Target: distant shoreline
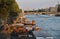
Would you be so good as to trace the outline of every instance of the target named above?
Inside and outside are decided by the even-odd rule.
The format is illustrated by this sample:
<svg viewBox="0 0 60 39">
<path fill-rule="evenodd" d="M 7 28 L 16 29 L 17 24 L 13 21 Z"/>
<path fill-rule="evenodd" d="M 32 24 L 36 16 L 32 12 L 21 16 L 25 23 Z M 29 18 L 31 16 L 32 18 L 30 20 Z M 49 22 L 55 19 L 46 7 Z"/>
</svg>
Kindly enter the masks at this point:
<svg viewBox="0 0 60 39">
<path fill-rule="evenodd" d="M 40 15 L 44 14 L 49 15 L 51 14 L 56 15 L 60 15 L 60 12 L 24 12 L 25 15 L 28 15 L 37 14 L 35 15 L 42 14 Z"/>
</svg>

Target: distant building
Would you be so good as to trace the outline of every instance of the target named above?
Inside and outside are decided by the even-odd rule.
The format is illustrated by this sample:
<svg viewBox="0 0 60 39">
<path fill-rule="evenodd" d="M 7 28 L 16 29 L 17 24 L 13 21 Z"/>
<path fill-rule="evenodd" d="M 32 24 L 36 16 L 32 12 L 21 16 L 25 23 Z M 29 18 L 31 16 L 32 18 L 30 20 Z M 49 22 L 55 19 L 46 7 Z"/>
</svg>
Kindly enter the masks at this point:
<svg viewBox="0 0 60 39">
<path fill-rule="evenodd" d="M 49 10 L 49 12 L 57 12 L 57 7 L 50 7 Z"/>
<path fill-rule="evenodd" d="M 49 12 L 49 8 L 47 8 L 46 7 L 45 12 Z"/>
</svg>

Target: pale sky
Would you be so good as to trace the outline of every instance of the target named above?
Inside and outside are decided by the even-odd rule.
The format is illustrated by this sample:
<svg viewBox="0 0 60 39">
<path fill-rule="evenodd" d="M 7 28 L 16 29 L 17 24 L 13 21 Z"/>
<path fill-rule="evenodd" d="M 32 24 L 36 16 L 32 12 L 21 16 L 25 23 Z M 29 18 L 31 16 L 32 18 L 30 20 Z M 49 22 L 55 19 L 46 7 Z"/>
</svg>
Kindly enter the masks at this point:
<svg viewBox="0 0 60 39">
<path fill-rule="evenodd" d="M 53 7 L 57 4 L 58 4 L 59 1 L 60 3 L 60 0 L 16 0 L 20 8 L 22 8 L 24 10 L 34 9 L 47 8 L 53 6 Z"/>
</svg>

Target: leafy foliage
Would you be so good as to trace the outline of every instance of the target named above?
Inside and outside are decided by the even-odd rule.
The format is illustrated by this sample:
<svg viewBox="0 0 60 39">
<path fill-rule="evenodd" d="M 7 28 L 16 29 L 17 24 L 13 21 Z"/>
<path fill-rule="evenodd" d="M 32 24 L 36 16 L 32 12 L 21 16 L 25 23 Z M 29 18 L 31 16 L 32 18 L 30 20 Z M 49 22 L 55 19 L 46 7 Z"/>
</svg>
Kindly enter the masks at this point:
<svg viewBox="0 0 60 39">
<path fill-rule="evenodd" d="M 45 9 L 38 9 L 38 12 L 45 12 Z"/>
<path fill-rule="evenodd" d="M 7 15 L 11 16 L 10 13 L 12 12 L 16 12 L 12 14 L 12 15 L 16 13 L 18 14 L 20 11 L 18 6 L 15 0 L 0 0 L 0 18 L 1 16 L 4 20 L 5 19 L 9 16 Z M 3 14 L 4 14 L 4 15 L 3 16 Z"/>
<path fill-rule="evenodd" d="M 60 12 L 60 5 L 58 5 L 58 12 Z"/>
</svg>

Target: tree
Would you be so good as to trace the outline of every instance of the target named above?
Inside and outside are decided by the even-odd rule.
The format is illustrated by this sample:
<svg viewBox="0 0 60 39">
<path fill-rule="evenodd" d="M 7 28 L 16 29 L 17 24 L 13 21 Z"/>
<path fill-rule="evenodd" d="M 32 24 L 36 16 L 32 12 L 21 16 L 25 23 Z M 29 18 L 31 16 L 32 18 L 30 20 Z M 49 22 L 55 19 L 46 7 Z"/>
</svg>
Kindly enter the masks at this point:
<svg viewBox="0 0 60 39">
<path fill-rule="evenodd" d="M 57 9 L 59 13 L 60 11 L 60 4 L 58 4 L 58 8 Z"/>
<path fill-rule="evenodd" d="M 19 12 L 20 13 L 19 7 L 18 6 L 15 0 L 0 0 L 0 17 L 5 20 L 9 17 L 7 16 L 11 16 L 15 14 L 16 16 Z"/>
<path fill-rule="evenodd" d="M 4 1 L 5 0 L 0 0 L 0 18 L 6 22 L 7 18 L 9 14 L 8 11 L 8 7 Z M 2 22 L 2 21 L 1 20 L 1 22 Z"/>
<path fill-rule="evenodd" d="M 20 9 L 20 14 L 22 11 L 22 9 Z"/>
<path fill-rule="evenodd" d="M 15 12 L 19 13 L 19 8 L 16 2 L 14 1 L 16 0 L 8 0 L 7 3 L 9 8 L 9 12 Z"/>
<path fill-rule="evenodd" d="M 38 9 L 38 12 L 45 12 L 45 9 Z"/>
<path fill-rule="evenodd" d="M 19 8 L 15 0 L 8 0 L 7 5 L 8 3 L 9 11 L 9 16 L 11 19 L 13 15 L 13 19 L 14 18 L 18 16 L 18 12 L 19 14 L 20 12 Z"/>
</svg>

